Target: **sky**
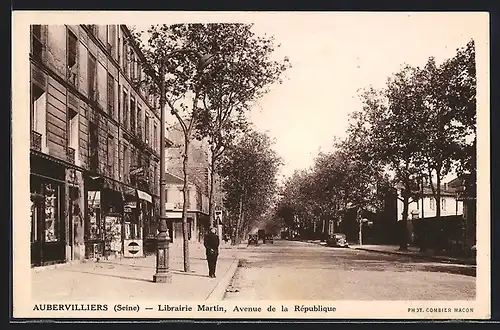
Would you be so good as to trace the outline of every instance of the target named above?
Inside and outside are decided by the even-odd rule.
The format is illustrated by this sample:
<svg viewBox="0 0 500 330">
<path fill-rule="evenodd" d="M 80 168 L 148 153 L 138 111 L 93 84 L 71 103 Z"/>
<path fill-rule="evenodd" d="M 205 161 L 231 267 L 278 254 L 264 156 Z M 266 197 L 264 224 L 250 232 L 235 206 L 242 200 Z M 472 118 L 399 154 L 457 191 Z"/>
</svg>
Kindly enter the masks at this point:
<svg viewBox="0 0 500 330">
<path fill-rule="evenodd" d="M 253 30 L 258 35 L 273 36 L 280 47 L 275 49 L 274 58 L 278 60 L 288 56 L 293 67 L 286 71 L 284 83 L 271 86 L 271 91 L 262 98 L 249 115 L 256 130 L 265 132 L 276 140 L 275 149 L 285 162 L 280 174 L 280 182 L 297 170 L 310 168 L 319 151 L 331 152 L 334 138 L 344 138 L 350 112 L 360 109 L 361 104 L 358 95 L 358 90 L 370 86 L 382 88 L 388 78 L 398 71 L 405 63 L 415 66 L 423 66 L 432 55 L 438 63 L 455 55 L 457 48 L 463 47 L 473 38 L 476 42 L 476 54 L 482 49 L 488 49 L 488 17 L 480 13 L 470 13 L 348 12 L 261 12 L 257 13 L 217 13 L 211 14 L 162 16 L 162 23 L 166 20 L 188 22 L 239 22 L 254 23 Z M 148 25 L 134 24 L 139 29 L 147 29 Z"/>
<path fill-rule="evenodd" d="M 455 55 L 457 48 L 462 47 L 473 38 L 478 41 L 478 21 L 460 14 L 357 13 L 353 14 L 335 13 L 316 13 L 298 15 L 287 21 L 272 19 L 255 20 L 254 32 L 261 35 L 274 35 L 277 43 L 282 44 L 275 52 L 276 58 L 289 57 L 293 67 L 286 72 L 287 79 L 280 85 L 273 86 L 272 90 L 260 100 L 260 106 L 252 110 L 251 117 L 257 130 L 265 131 L 276 140 L 275 148 L 284 161 L 282 176 L 288 176 L 298 169 L 305 169 L 312 165 L 315 157 L 319 151 L 331 151 L 334 137 L 344 137 L 348 122 L 348 116 L 351 111 L 361 109 L 357 89 L 372 86 L 378 88 L 383 87 L 388 77 L 397 72 L 404 63 L 422 67 L 430 56 L 434 56 L 438 63 Z"/>
</svg>

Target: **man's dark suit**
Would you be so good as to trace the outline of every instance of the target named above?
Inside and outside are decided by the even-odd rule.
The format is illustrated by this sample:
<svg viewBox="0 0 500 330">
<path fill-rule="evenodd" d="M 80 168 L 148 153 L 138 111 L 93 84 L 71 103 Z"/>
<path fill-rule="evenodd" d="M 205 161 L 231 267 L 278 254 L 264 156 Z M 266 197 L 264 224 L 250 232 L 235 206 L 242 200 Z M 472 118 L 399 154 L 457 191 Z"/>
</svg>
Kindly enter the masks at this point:
<svg viewBox="0 0 500 330">
<path fill-rule="evenodd" d="M 208 264 L 209 272 L 209 276 L 211 277 L 215 277 L 216 266 L 218 255 L 218 251 L 220 242 L 219 237 L 215 233 L 209 232 L 205 237 L 204 241 L 204 245 L 206 250 L 206 255 Z"/>
</svg>

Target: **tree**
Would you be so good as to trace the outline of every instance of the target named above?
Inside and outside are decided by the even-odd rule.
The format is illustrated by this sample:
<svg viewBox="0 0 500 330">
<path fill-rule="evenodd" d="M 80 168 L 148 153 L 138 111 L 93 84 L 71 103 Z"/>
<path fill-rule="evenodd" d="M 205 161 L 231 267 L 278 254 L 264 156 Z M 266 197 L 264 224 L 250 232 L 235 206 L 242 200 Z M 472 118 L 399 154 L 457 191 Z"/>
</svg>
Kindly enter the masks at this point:
<svg viewBox="0 0 500 330">
<path fill-rule="evenodd" d="M 441 184 L 443 177 L 449 174 L 458 161 L 458 172 L 474 170 L 475 164 L 475 147 L 476 90 L 475 52 L 474 43 L 472 39 L 465 47 L 457 50 L 457 54 L 452 58 L 445 61 L 438 66 L 433 58 L 429 59 L 423 71 L 423 78 L 422 83 L 424 90 L 423 125 L 426 141 L 422 150 L 426 161 L 425 165 L 431 186 L 432 193 L 436 201 L 436 218 L 441 217 Z M 467 137 L 473 136 L 472 143 L 467 143 Z M 434 176 L 436 177 L 436 185 L 431 181 Z"/>
<path fill-rule="evenodd" d="M 271 207 L 277 192 L 277 175 L 281 161 L 272 148 L 273 142 L 267 135 L 253 131 L 246 134 L 229 149 L 223 158 L 221 170 L 224 179 L 223 183 L 226 193 L 224 204 L 230 214 L 232 231 L 231 236 L 233 244 L 239 243 L 248 233 L 254 223 L 262 217 Z"/>
<path fill-rule="evenodd" d="M 421 177 L 423 160 L 421 152 L 425 139 L 421 124 L 423 116 L 422 107 L 423 96 L 420 81 L 419 71 L 412 67 L 406 66 L 388 80 L 385 90 L 379 91 L 372 89 L 365 90 L 362 96 L 366 121 L 370 127 L 371 148 L 374 159 L 389 167 L 394 173 L 396 183 L 402 185 L 401 194 L 397 197 L 403 202 L 402 223 L 402 232 L 400 244 L 400 250 L 408 250 L 408 223 L 409 203 L 418 197 L 419 178 Z"/>
<path fill-rule="evenodd" d="M 162 106 L 166 103 L 182 128 L 184 138 L 183 159 L 183 201 L 182 218 L 183 240 L 184 272 L 190 271 L 187 213 L 188 188 L 187 171 L 189 148 L 195 126 L 199 116 L 198 105 L 200 101 L 200 93 L 209 76 L 203 69 L 210 63 L 210 58 L 201 55 L 200 49 L 192 48 L 193 44 L 190 37 L 195 31 L 195 25 L 189 24 L 176 24 L 174 25 L 152 25 L 148 31 L 148 38 L 147 45 L 143 45 L 140 33 L 134 33 L 129 42 L 133 43 L 140 48 L 143 57 L 140 62 L 146 75 L 145 82 L 137 82 L 148 87 L 150 93 L 155 93 L 160 96 L 160 102 Z"/>
<path fill-rule="evenodd" d="M 260 97 L 264 95 L 272 84 L 281 80 L 282 73 L 290 67 L 288 58 L 284 58 L 281 62 L 272 60 L 271 56 L 275 48 L 273 37 L 258 37 L 252 31 L 252 24 L 227 24 L 194 24 L 191 29 L 191 33 L 187 36 L 189 44 L 194 48 L 216 55 L 213 64 L 216 69 L 207 78 L 201 92 L 202 106 L 198 111 L 196 126 L 199 139 L 207 137 L 211 148 L 210 159 L 210 166 L 209 217 L 213 223 L 213 201 L 214 179 L 217 172 L 218 162 L 229 145 L 236 137 L 247 129 L 247 121 L 244 115 Z"/>
</svg>

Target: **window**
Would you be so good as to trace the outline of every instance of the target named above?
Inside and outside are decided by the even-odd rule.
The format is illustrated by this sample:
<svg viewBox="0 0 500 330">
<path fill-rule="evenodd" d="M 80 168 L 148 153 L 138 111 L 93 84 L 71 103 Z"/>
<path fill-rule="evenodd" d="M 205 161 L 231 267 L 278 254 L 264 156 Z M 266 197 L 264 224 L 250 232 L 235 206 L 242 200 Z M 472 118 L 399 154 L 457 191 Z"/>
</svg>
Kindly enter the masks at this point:
<svg viewBox="0 0 500 330">
<path fill-rule="evenodd" d="M 134 97 L 131 96 L 130 99 L 130 130 L 135 133 L 136 131 L 136 115 L 135 110 L 136 112 L 136 106 Z"/>
<path fill-rule="evenodd" d="M 149 116 L 146 115 L 145 118 L 145 143 L 149 145 L 151 141 L 150 136 L 150 121 Z"/>
<path fill-rule="evenodd" d="M 114 144 L 114 140 L 112 135 L 108 135 L 107 144 L 107 167 L 108 175 L 113 178 L 114 176 L 114 149 L 115 151 Z"/>
<path fill-rule="evenodd" d="M 46 92 L 36 84 L 31 84 L 31 105 L 30 103 L 31 110 L 30 114 L 31 136 L 30 147 L 36 150 L 45 152 L 46 140 L 45 138 L 46 134 Z"/>
<path fill-rule="evenodd" d="M 130 162 L 130 151 L 127 145 L 124 145 L 124 165 L 123 163 L 124 170 L 123 168 L 125 182 L 128 183 L 129 181 Z"/>
<path fill-rule="evenodd" d="M 96 58 L 92 55 L 89 52 L 88 61 L 88 84 L 89 98 L 94 101 L 98 101 L 98 97 L 96 89 L 97 85 L 97 73 Z"/>
<path fill-rule="evenodd" d="M 115 97 L 114 84 L 114 80 L 113 76 L 109 73 L 108 72 L 107 83 L 107 93 L 108 111 L 109 115 L 113 118 L 114 118 L 114 109 Z"/>
<path fill-rule="evenodd" d="M 59 218 L 59 209 L 60 187 L 56 185 L 50 184 L 44 184 L 45 208 L 45 223 L 44 230 L 45 242 L 56 242 L 60 240 L 59 234 L 60 232 L 59 227 L 60 223 Z"/>
<path fill-rule="evenodd" d="M 130 77 L 133 79 L 137 78 L 136 77 L 136 57 L 135 53 L 131 53 L 131 62 L 130 64 L 131 68 Z"/>
<path fill-rule="evenodd" d="M 444 211 L 446 211 L 446 200 L 447 199 L 443 198 L 441 200 L 441 209 Z"/>
<path fill-rule="evenodd" d="M 121 180 L 123 176 L 122 177 L 123 169 L 122 167 L 123 163 L 122 159 L 123 157 L 123 146 L 120 140 L 118 140 L 118 179 Z"/>
<path fill-rule="evenodd" d="M 89 142 L 88 146 L 89 150 L 88 149 L 89 157 L 89 167 L 91 171 L 97 171 L 98 169 L 99 160 L 98 153 L 98 146 L 99 148 L 98 142 L 99 138 L 98 133 L 98 126 L 94 123 L 90 123 L 89 126 Z"/>
<path fill-rule="evenodd" d="M 116 25 L 107 25 L 107 49 L 109 53 L 110 53 L 115 57 L 114 51 L 116 44 L 115 39 L 116 41 Z"/>
<path fill-rule="evenodd" d="M 36 84 L 32 84 L 31 95 L 32 104 L 31 115 L 31 129 L 40 133 L 44 133 L 42 128 L 45 126 L 43 120 L 45 116 L 46 106 L 46 95 L 45 91 Z"/>
<path fill-rule="evenodd" d="M 68 109 L 68 133 L 69 131 L 68 138 L 68 161 L 75 163 L 76 161 L 76 155 L 78 155 L 79 133 L 79 119 L 78 112 L 72 109 Z"/>
<path fill-rule="evenodd" d="M 430 199 L 430 208 L 431 210 L 435 210 L 435 200 L 432 196 Z"/>
<path fill-rule="evenodd" d="M 158 129 L 156 123 L 154 124 L 153 139 L 153 147 L 156 152 L 158 148 L 157 143 L 157 139 Z"/>
<path fill-rule="evenodd" d="M 86 26 L 88 27 L 88 30 L 89 28 L 91 34 L 95 36 L 97 35 L 97 25 L 94 25 L 90 24 Z"/>
<path fill-rule="evenodd" d="M 32 25 L 31 32 L 32 50 L 32 55 L 36 58 L 41 60 L 42 58 L 43 47 L 42 38 L 42 30 L 41 25 Z"/>
<path fill-rule="evenodd" d="M 77 42 L 77 38 L 68 28 L 67 33 L 67 57 L 68 75 L 68 79 L 71 84 L 76 85 L 77 77 L 77 49 L 78 45 Z"/>
<path fill-rule="evenodd" d="M 127 92 L 124 88 L 123 90 L 123 100 L 122 104 L 123 108 L 123 121 L 122 123 L 125 128 L 129 129 L 128 123 L 129 119 L 129 112 L 128 103 Z"/>
<path fill-rule="evenodd" d="M 123 42 L 122 53 L 122 58 L 123 62 L 122 64 L 125 75 L 128 75 L 128 46 L 126 41 L 124 38 Z"/>
<path fill-rule="evenodd" d="M 137 110 L 137 133 L 140 139 L 142 140 L 142 132 L 143 134 L 142 127 L 142 110 L 138 105 Z"/>
</svg>

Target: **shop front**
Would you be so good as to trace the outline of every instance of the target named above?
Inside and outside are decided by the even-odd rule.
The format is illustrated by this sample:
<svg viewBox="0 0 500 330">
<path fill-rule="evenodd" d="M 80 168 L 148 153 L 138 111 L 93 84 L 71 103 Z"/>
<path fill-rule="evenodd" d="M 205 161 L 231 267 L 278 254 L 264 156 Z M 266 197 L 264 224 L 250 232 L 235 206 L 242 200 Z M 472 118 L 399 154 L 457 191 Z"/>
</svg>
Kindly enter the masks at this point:
<svg viewBox="0 0 500 330">
<path fill-rule="evenodd" d="M 97 259 L 103 257 L 115 256 L 122 253 L 122 225 L 124 208 L 121 188 L 119 184 L 102 177 L 86 175 L 85 179 L 86 195 L 86 209 L 85 244 L 85 256 L 89 259 Z"/>
<path fill-rule="evenodd" d="M 145 256 L 144 250 L 145 242 L 145 234 L 149 233 L 153 210 L 153 203 L 152 196 L 144 191 L 131 188 L 126 188 L 126 192 L 124 195 L 125 200 L 123 230 L 123 245 L 124 257 L 141 257 Z"/>
<path fill-rule="evenodd" d="M 30 163 L 31 168 L 30 183 L 31 221 L 30 239 L 31 243 L 31 266 L 37 266 L 65 262 L 66 258 L 66 245 L 64 206 L 65 200 L 65 165 L 49 158 L 46 156 L 31 154 Z"/>
</svg>

